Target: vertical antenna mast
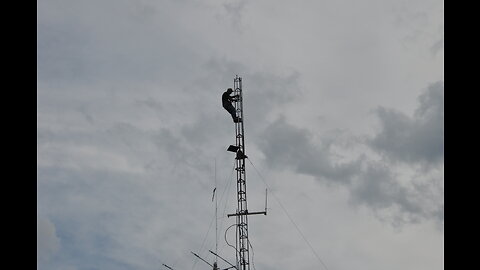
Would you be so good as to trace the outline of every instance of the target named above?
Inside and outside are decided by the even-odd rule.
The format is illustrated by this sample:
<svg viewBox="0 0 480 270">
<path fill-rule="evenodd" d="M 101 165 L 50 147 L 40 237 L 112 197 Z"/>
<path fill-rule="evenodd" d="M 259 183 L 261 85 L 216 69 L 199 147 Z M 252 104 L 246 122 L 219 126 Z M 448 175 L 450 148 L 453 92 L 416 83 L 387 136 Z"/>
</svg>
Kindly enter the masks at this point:
<svg viewBox="0 0 480 270">
<path fill-rule="evenodd" d="M 236 146 L 239 147 L 240 155 L 237 151 L 236 163 L 237 179 L 237 234 L 236 245 L 238 252 L 238 262 L 240 270 L 250 270 L 249 256 L 248 225 L 246 187 L 245 154 L 244 120 L 245 120 L 243 113 L 243 103 L 242 78 L 237 75 L 234 81 L 234 94 L 238 96 L 235 105 L 237 116 L 242 120 L 235 123 L 236 139 Z"/>
<path fill-rule="evenodd" d="M 215 242 L 216 241 L 215 249 L 216 247 L 215 252 L 218 253 L 218 226 L 217 207 L 218 209 L 217 198 L 219 196 L 215 196 L 215 212 L 216 228 Z M 215 160 L 214 172 L 215 184 L 215 191 L 217 187 L 216 176 L 216 158 Z M 215 257 L 215 263 L 217 263 L 217 257 Z M 216 195 L 215 193 L 214 195 Z"/>
<path fill-rule="evenodd" d="M 247 207 L 246 184 L 245 158 L 248 158 L 245 154 L 244 120 L 245 122 L 243 111 L 243 103 L 242 80 L 237 74 L 234 80 L 234 95 L 238 97 L 235 101 L 236 116 L 241 120 L 235 122 L 236 144 L 235 146 L 231 145 L 227 151 L 236 152 L 236 168 L 235 166 L 237 181 L 237 208 L 236 213 L 227 215 L 227 217 L 236 216 L 236 224 L 237 228 L 236 235 L 236 250 L 237 270 L 250 270 L 249 251 L 248 226 L 248 215 L 261 214 L 266 215 L 266 212 L 248 212 Z"/>
</svg>

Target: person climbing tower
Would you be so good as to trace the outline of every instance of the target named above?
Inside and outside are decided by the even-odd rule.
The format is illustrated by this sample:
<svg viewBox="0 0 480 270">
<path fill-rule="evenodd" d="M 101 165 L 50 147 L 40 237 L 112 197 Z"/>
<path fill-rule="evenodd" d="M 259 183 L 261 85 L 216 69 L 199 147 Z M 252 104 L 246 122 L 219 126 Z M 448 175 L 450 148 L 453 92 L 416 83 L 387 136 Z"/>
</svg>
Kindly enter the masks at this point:
<svg viewBox="0 0 480 270">
<path fill-rule="evenodd" d="M 237 101 L 239 97 L 237 96 L 239 95 L 231 96 L 229 95 L 234 91 L 230 88 L 228 88 L 222 95 L 222 102 L 223 108 L 224 108 L 231 114 L 232 118 L 235 123 L 241 122 L 241 118 L 238 118 L 236 115 L 236 111 L 233 105 L 232 104 L 233 101 Z"/>
</svg>

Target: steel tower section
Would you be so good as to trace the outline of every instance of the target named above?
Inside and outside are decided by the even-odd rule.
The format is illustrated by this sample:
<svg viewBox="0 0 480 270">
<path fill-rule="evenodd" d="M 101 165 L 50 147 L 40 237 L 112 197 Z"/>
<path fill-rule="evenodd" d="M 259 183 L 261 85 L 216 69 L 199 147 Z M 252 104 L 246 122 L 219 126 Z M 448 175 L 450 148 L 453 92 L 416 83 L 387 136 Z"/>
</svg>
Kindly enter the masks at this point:
<svg viewBox="0 0 480 270">
<path fill-rule="evenodd" d="M 237 253 L 237 263 L 240 270 L 250 270 L 249 253 L 248 226 L 248 220 L 247 199 L 246 188 L 245 151 L 245 141 L 244 124 L 245 120 L 243 112 L 243 103 L 242 80 L 238 75 L 234 80 L 234 94 L 238 96 L 238 98 L 235 103 L 235 108 L 238 116 L 242 120 L 235 123 L 236 141 L 236 145 L 241 152 L 237 152 L 236 159 L 237 192 L 237 211 L 236 215 L 237 221 L 236 243 Z"/>
<path fill-rule="evenodd" d="M 236 117 L 242 120 L 235 122 L 236 146 L 231 145 L 227 150 L 236 153 L 236 164 L 235 168 L 236 172 L 237 188 L 237 209 L 235 214 L 228 214 L 227 217 L 235 216 L 237 229 L 236 232 L 236 250 L 237 270 L 250 270 L 249 251 L 250 242 L 248 236 L 248 216 L 250 215 L 267 214 L 267 210 L 265 205 L 265 211 L 250 212 L 247 210 L 246 177 L 245 162 L 245 158 L 248 158 L 245 153 L 245 147 L 244 124 L 245 120 L 243 112 L 243 103 L 242 78 L 237 75 L 234 81 L 234 87 L 233 94 L 237 97 L 234 102 L 234 107 L 236 111 Z"/>
</svg>

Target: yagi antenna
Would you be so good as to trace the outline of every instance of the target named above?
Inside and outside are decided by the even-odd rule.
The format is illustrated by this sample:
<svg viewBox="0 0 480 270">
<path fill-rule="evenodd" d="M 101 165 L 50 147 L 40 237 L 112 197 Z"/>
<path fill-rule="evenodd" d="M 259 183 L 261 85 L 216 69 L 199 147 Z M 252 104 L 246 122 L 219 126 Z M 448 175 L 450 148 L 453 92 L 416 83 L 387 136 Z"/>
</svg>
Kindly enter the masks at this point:
<svg viewBox="0 0 480 270">
<path fill-rule="evenodd" d="M 173 269 L 167 265 L 165 264 L 162 265 L 171 270 L 175 270 Z"/>
<path fill-rule="evenodd" d="M 231 267 L 228 268 L 233 268 L 238 269 L 238 268 L 223 258 L 214 252 L 210 250 L 209 251 L 209 252 L 216 256 L 217 257 L 218 257 L 230 265 Z"/>
<path fill-rule="evenodd" d="M 191 252 L 193 255 L 200 259 L 207 264 L 212 267 L 214 266 L 208 262 L 195 253 L 193 252 Z"/>
</svg>

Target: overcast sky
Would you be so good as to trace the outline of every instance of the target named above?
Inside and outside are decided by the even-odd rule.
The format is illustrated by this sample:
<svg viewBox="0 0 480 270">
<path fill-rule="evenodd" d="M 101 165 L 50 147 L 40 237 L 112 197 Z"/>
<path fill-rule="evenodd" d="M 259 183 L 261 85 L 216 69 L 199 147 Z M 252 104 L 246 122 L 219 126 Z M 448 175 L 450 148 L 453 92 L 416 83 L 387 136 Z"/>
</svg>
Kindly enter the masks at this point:
<svg viewBox="0 0 480 270">
<path fill-rule="evenodd" d="M 233 263 L 236 253 L 224 241 L 234 242 L 235 230 L 225 230 L 236 221 L 225 214 L 235 212 L 234 156 L 225 149 L 235 143 L 234 125 L 230 116 L 221 106 L 221 94 L 232 85 L 236 74 L 243 78 L 248 200 L 249 211 L 262 211 L 268 185 L 268 215 L 250 216 L 249 221 L 252 270 L 303 269 L 356 270 L 443 270 L 444 237 L 444 6 L 441 0 L 299 0 L 39 0 L 37 12 L 37 215 L 38 270 L 82 270 L 163 269 L 163 262 L 177 270 L 210 269 L 205 263 L 195 259 L 192 250 L 211 262 L 215 258 L 207 251 L 215 249 L 215 205 L 212 201 L 212 192 L 216 182 L 218 205 L 218 252 Z"/>
</svg>

